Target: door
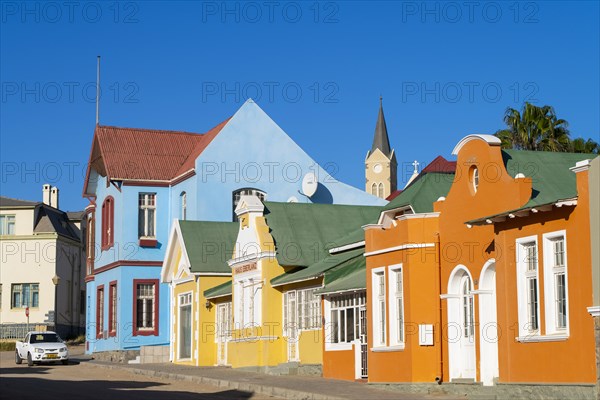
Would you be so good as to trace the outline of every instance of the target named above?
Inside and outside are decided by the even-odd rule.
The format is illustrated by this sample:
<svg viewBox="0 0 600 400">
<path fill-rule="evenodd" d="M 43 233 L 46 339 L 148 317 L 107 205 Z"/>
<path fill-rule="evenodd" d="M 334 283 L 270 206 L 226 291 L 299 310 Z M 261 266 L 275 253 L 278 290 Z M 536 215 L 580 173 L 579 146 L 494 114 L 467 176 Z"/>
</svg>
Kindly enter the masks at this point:
<svg viewBox="0 0 600 400">
<path fill-rule="evenodd" d="M 366 307 L 363 306 L 359 308 L 360 317 L 359 320 L 359 330 L 360 334 L 361 354 L 360 360 L 361 366 L 361 378 L 368 378 L 367 359 L 368 348 L 367 343 L 367 318 Z"/>
<path fill-rule="evenodd" d="M 179 336 L 178 340 L 179 344 L 178 349 L 178 359 L 191 359 L 192 335 L 192 314 L 191 293 L 187 293 L 179 296 L 180 303 L 179 310 Z"/>
<path fill-rule="evenodd" d="M 230 334 L 231 314 L 231 302 L 216 305 L 217 307 L 217 365 L 227 365 L 227 355 L 228 339 Z"/>
<path fill-rule="evenodd" d="M 479 298 L 480 362 L 480 374 L 483 385 L 490 386 L 494 384 L 494 378 L 499 377 L 498 358 L 498 332 L 497 321 L 496 298 L 496 283 L 495 262 L 492 261 L 487 264 L 481 275 L 479 288 L 480 290 Z"/>
<path fill-rule="evenodd" d="M 474 300 L 472 292 L 471 280 L 468 275 L 464 275 L 461 279 L 460 284 L 460 303 L 461 307 L 460 312 L 461 329 L 460 346 L 461 360 L 460 365 L 462 378 L 470 378 L 475 379 L 476 372 L 475 365 L 475 352 L 474 329 Z"/>
<path fill-rule="evenodd" d="M 287 348 L 288 362 L 292 362 L 299 361 L 298 341 L 297 310 L 297 306 L 296 291 L 291 291 L 287 293 L 287 324 L 286 328 L 287 332 Z"/>
</svg>

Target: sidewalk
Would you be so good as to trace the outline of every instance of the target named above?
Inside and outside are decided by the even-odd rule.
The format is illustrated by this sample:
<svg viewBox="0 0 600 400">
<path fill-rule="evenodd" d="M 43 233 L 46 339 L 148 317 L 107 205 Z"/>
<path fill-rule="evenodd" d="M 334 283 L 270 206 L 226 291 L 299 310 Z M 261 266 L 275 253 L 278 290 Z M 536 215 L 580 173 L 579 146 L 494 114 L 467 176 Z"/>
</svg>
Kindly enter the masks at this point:
<svg viewBox="0 0 600 400">
<path fill-rule="evenodd" d="M 137 364 L 133 365 L 117 364 L 92 360 L 85 364 L 103 368 L 127 370 L 140 375 L 165 378 L 172 380 L 183 380 L 216 386 L 224 388 L 242 390 L 264 395 L 288 399 L 325 400 L 358 400 L 375 399 L 379 400 L 398 399 L 443 399 L 458 398 L 434 394 L 427 395 L 411 393 L 402 393 L 375 389 L 363 383 L 351 382 L 307 376 L 275 376 L 258 373 L 253 373 L 222 367 L 196 367 L 177 365 L 171 363 L 157 364 Z"/>
</svg>

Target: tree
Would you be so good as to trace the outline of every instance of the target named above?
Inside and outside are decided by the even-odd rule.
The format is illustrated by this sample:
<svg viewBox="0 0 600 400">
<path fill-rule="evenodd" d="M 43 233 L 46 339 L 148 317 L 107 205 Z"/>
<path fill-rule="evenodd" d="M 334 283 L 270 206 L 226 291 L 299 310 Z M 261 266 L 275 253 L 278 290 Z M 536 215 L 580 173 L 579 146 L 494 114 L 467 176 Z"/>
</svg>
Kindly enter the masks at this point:
<svg viewBox="0 0 600 400">
<path fill-rule="evenodd" d="M 512 148 L 526 150 L 561 151 L 568 151 L 570 147 L 570 141 L 567 121 L 558 118 L 552 106 L 545 106 L 539 107 L 526 102 L 523 108 L 522 112 L 512 108 L 507 108 L 504 118 L 507 128 L 496 132 L 496 136 L 501 139 L 503 148 Z"/>
<path fill-rule="evenodd" d="M 600 145 L 596 142 L 591 139 L 586 140 L 582 138 L 577 138 L 571 141 L 571 147 L 569 151 L 575 153 L 587 153 L 598 154 L 600 151 Z"/>
</svg>

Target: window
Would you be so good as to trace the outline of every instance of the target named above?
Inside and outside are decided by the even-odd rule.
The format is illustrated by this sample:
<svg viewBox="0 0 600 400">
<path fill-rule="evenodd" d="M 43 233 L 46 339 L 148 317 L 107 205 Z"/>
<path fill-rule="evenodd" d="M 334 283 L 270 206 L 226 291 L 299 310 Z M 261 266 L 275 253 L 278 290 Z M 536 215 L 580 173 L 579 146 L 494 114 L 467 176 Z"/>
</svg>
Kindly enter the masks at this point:
<svg viewBox="0 0 600 400">
<path fill-rule="evenodd" d="M 389 274 L 389 285 L 390 289 L 389 294 L 390 316 L 390 341 L 392 345 L 400 345 L 404 343 L 404 326 L 403 279 L 403 270 L 402 266 L 391 266 Z"/>
<path fill-rule="evenodd" d="M 539 333 L 539 295 L 538 272 L 537 247 L 537 241 L 536 236 L 517 240 L 517 247 L 518 289 L 519 321 L 519 331 L 521 336 L 528 334 L 535 334 Z"/>
<path fill-rule="evenodd" d="M 379 183 L 378 188 L 378 197 L 383 198 L 384 198 L 384 187 L 383 183 Z"/>
<path fill-rule="evenodd" d="M 0 235 L 15 235 L 15 215 L 0 215 Z"/>
<path fill-rule="evenodd" d="M 373 316 L 374 346 L 386 346 L 386 292 L 385 269 L 382 267 L 373 270 L 372 280 L 373 298 Z"/>
<path fill-rule="evenodd" d="M 96 334 L 97 338 L 103 338 L 104 322 L 104 286 L 100 285 L 97 289 L 97 296 L 96 301 L 97 299 L 96 310 Z"/>
<path fill-rule="evenodd" d="M 109 317 L 108 321 L 109 331 L 109 336 L 116 336 L 117 330 L 117 306 L 118 302 L 117 293 L 117 283 L 118 282 L 114 281 L 109 283 Z"/>
<path fill-rule="evenodd" d="M 178 296 L 179 302 L 179 321 L 178 325 L 179 329 L 178 344 L 178 359 L 190 359 L 192 354 L 192 293 L 190 292 Z"/>
<path fill-rule="evenodd" d="M 185 191 L 180 194 L 180 219 L 182 220 L 186 220 L 187 214 L 187 194 Z"/>
<path fill-rule="evenodd" d="M 360 315 L 361 308 L 364 308 L 366 301 L 366 292 L 348 294 L 330 297 L 330 317 L 329 326 L 330 332 L 328 336 L 330 343 L 350 343 L 359 338 L 365 331 L 366 327 L 362 326 Z"/>
<path fill-rule="evenodd" d="M 238 329 L 246 328 L 259 325 L 261 324 L 261 308 L 262 280 L 255 278 L 248 278 L 237 282 L 236 287 L 235 300 L 237 304 L 235 317 L 236 327 Z"/>
<path fill-rule="evenodd" d="M 11 296 L 12 302 L 12 308 L 27 308 L 25 307 L 35 308 L 39 307 L 39 284 L 35 283 L 22 283 L 20 284 L 12 284 Z"/>
<path fill-rule="evenodd" d="M 463 337 L 468 339 L 472 341 L 474 336 L 474 301 L 473 296 L 471 293 L 471 278 L 467 275 L 462 278 L 461 283 L 461 287 L 462 323 Z"/>
<path fill-rule="evenodd" d="M 320 296 L 314 293 L 318 288 L 311 288 L 307 289 L 288 291 L 284 293 L 284 328 L 287 329 L 293 325 L 297 329 L 303 330 L 318 329 L 321 327 L 321 309 Z M 293 297 L 295 304 L 295 310 L 290 310 L 290 301 Z"/>
<path fill-rule="evenodd" d="M 156 193 L 140 193 L 139 198 L 138 230 L 138 236 L 141 238 L 155 238 L 156 220 Z"/>
<path fill-rule="evenodd" d="M 158 335 L 158 280 L 134 280 L 134 335 Z"/>
<path fill-rule="evenodd" d="M 544 264 L 544 295 L 546 334 L 567 333 L 568 327 L 568 301 L 567 278 L 567 263 L 566 248 L 565 231 L 543 234 Z"/>
<path fill-rule="evenodd" d="M 372 183 L 371 188 L 371 194 L 375 196 L 377 196 L 378 195 L 377 191 L 378 185 L 377 187 L 377 183 Z"/>
<path fill-rule="evenodd" d="M 478 189 L 479 181 L 479 175 L 478 168 L 474 166 L 472 167 L 471 168 L 471 182 L 473 190 L 473 193 L 476 193 Z"/>
<path fill-rule="evenodd" d="M 242 188 L 244 189 L 239 189 L 233 192 L 232 199 L 232 209 L 233 221 L 236 222 L 238 221 L 237 215 L 235 214 L 235 210 L 240 200 L 242 195 L 253 195 L 258 197 L 263 202 L 266 198 L 266 193 L 260 190 L 253 188 Z"/>
<path fill-rule="evenodd" d="M 102 249 L 105 250 L 111 247 L 114 243 L 114 199 L 109 195 L 104 201 L 102 207 Z"/>
<path fill-rule="evenodd" d="M 95 254 L 95 213 L 92 212 L 89 217 L 87 221 L 87 241 L 86 245 L 87 249 L 87 258 L 86 262 L 87 270 L 87 275 L 92 275 L 93 273 L 94 262 Z"/>
</svg>

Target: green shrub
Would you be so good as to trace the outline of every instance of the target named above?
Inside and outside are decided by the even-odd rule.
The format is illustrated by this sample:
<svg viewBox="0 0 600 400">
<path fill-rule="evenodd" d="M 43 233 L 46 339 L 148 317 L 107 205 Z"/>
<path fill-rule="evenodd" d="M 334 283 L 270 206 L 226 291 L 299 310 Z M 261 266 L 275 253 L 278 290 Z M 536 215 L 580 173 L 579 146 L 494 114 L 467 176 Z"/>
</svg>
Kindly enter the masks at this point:
<svg viewBox="0 0 600 400">
<path fill-rule="evenodd" d="M 6 342 L 0 342 L 0 351 L 15 351 L 16 343 L 17 342 L 12 341 L 8 341 Z"/>
</svg>

